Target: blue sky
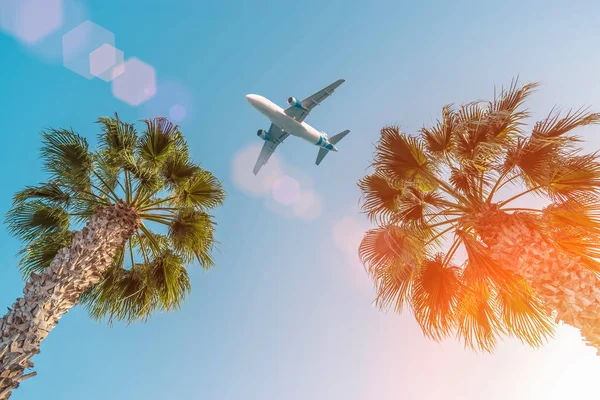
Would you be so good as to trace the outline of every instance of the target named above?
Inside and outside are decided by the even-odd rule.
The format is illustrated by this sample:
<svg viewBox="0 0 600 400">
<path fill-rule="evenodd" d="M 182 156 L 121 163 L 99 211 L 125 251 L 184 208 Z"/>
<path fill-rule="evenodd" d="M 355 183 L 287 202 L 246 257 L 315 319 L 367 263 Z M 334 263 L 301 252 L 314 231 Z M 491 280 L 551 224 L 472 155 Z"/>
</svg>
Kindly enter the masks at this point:
<svg viewBox="0 0 600 400">
<path fill-rule="evenodd" d="M 301 399 L 559 399 L 584 397 L 594 386 L 600 363 L 572 329 L 561 328 L 559 337 L 537 352 L 509 339 L 492 355 L 474 355 L 452 340 L 439 344 L 424 339 L 410 314 L 383 313 L 372 306 L 373 291 L 351 251 L 357 232 L 339 238 L 342 227 L 366 226 L 358 211 L 358 179 L 365 174 L 380 127 L 397 123 L 410 132 L 435 121 L 443 104 L 491 98 L 494 85 L 508 84 L 517 73 L 523 81 L 543 81 L 543 86 L 528 103 L 534 117 L 542 117 L 556 104 L 571 107 L 589 105 L 600 110 L 599 4 L 593 1 L 415 2 L 383 1 L 231 1 L 227 2 L 138 0 L 93 2 L 64 1 L 64 26 L 37 44 L 27 44 L 6 33 L 0 33 L 0 113 L 4 146 L 0 166 L 5 172 L 0 194 L 0 213 L 7 212 L 13 192 L 45 179 L 37 154 L 42 127 L 71 127 L 95 142 L 95 118 L 116 112 L 131 122 L 170 104 L 161 87 L 186 104 L 186 117 L 180 123 L 194 157 L 223 181 L 229 195 L 224 207 L 217 211 L 219 249 L 216 268 L 208 272 L 192 267 L 193 291 L 181 312 L 155 315 L 147 324 L 107 326 L 89 320 L 83 310 L 73 309 L 45 341 L 35 361 L 39 375 L 14 392 L 14 399 L 167 399 L 174 398 L 290 400 Z M 254 197 L 236 183 L 234 159 L 259 141 L 255 130 L 269 128 L 266 120 L 248 105 L 243 95 L 256 92 L 283 106 L 288 96 L 304 97 L 339 78 L 348 80 L 335 95 L 314 111 L 306 121 L 332 135 L 345 129 L 353 130 L 318 169 L 313 165 L 317 150 L 292 139 L 277 150 L 284 170 L 323 202 L 319 217 L 310 220 L 281 214 L 268 197 Z M 110 82 L 86 79 L 61 65 L 61 35 L 88 19 L 114 33 L 116 47 L 154 67 L 159 89 L 154 99 L 135 108 L 113 97 Z M 10 306 L 24 285 L 15 266 L 19 243 L 2 229 L 0 233 L 0 304 Z M 588 150 L 600 148 L 600 138 L 585 130 Z M 9 0 L 0 0 L 0 15 L 6 20 Z"/>
</svg>

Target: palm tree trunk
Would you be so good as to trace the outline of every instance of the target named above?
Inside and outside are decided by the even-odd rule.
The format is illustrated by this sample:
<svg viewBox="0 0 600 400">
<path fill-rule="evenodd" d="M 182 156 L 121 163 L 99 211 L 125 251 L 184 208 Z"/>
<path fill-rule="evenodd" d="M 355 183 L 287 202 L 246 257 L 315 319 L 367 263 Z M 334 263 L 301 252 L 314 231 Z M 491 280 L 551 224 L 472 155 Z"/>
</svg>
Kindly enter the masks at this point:
<svg viewBox="0 0 600 400">
<path fill-rule="evenodd" d="M 62 315 L 75 305 L 83 292 L 98 282 L 112 263 L 116 252 L 139 227 L 139 220 L 134 210 L 124 203 L 119 203 L 100 210 L 92 216 L 86 226 L 80 231 L 74 233 L 71 245 L 59 251 L 48 268 L 40 274 L 32 274 L 25 286 L 22 297 L 17 299 L 6 315 L 0 320 L 0 400 L 9 399 L 12 390 L 18 386 L 20 382 L 36 374 L 34 373 L 25 374 L 25 370 L 34 366 L 30 358 L 39 352 L 40 343 L 55 326 Z"/>
<path fill-rule="evenodd" d="M 600 355 L 600 281 L 595 275 L 580 264 L 576 258 L 562 252 L 532 224 L 528 222 L 526 215 L 512 214 L 497 212 L 485 216 L 478 232 L 491 251 L 492 256 L 503 268 L 514 271 L 525 278 L 544 302 L 548 315 L 553 315 L 556 322 L 562 322 L 579 329 L 587 345 L 595 347 Z"/>
</svg>

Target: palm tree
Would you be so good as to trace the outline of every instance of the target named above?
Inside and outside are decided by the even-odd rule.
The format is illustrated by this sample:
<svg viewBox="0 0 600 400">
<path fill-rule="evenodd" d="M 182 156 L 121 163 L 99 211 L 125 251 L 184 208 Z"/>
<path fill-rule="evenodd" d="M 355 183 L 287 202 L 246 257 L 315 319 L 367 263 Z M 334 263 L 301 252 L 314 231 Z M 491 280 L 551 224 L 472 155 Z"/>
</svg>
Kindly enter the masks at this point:
<svg viewBox="0 0 600 400">
<path fill-rule="evenodd" d="M 71 130 L 48 130 L 43 133 L 42 157 L 50 179 L 38 186 L 28 187 L 16 194 L 7 218 L 10 232 L 25 241 L 21 252 L 20 267 L 27 279 L 22 298 L 18 298 L 0 322 L 0 400 L 7 399 L 20 382 L 36 373 L 25 374 L 25 370 L 32 367 L 31 357 L 39 351 L 40 343 L 69 309 L 79 302 L 85 306 L 92 318 L 131 322 L 145 320 L 155 311 L 166 311 L 179 308 L 190 289 L 190 281 L 185 266 L 197 260 L 204 269 L 212 266 L 211 252 L 214 242 L 214 221 L 208 211 L 222 203 L 225 195 L 220 182 L 209 172 L 199 167 L 190 157 L 186 143 L 178 127 L 164 118 L 146 119 L 144 132 L 138 134 L 134 126 L 123 122 L 115 114 L 115 118 L 100 118 L 99 148 L 90 152 L 86 139 Z"/>
<path fill-rule="evenodd" d="M 556 323 L 563 322 L 579 329 L 587 344 L 600 349 L 600 172 L 597 153 L 583 154 L 579 139 L 571 133 L 577 127 L 600 122 L 600 115 L 581 110 L 562 113 L 553 111 L 526 134 L 523 130 L 527 112 L 520 109 L 523 102 L 536 87 L 536 83 L 519 86 L 516 80 L 491 102 L 473 102 L 454 109 L 451 105 L 443 107 L 441 122 L 411 137 L 395 126 L 383 128 L 375 150 L 372 173 L 360 181 L 363 210 L 377 226 L 365 234 L 359 250 L 362 261 L 376 288 L 376 303 L 383 309 L 392 308 L 399 313 L 408 304 L 426 337 L 439 341 L 455 334 L 471 349 L 491 352 L 502 335 L 513 336 L 536 348 L 553 335 Z M 514 201 L 534 194 L 544 198 L 545 206 L 519 207 Z M 466 261 L 457 260 L 459 248 Z"/>
</svg>

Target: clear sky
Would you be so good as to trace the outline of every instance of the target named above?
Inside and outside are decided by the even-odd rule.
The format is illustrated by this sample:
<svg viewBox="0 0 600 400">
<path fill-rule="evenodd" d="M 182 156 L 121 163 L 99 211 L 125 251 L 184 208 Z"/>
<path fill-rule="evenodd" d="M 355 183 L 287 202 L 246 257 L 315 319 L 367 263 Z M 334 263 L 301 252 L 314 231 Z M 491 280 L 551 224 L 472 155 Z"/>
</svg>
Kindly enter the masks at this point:
<svg viewBox="0 0 600 400">
<path fill-rule="evenodd" d="M 571 328 L 561 328 L 557 339 L 538 351 L 507 339 L 493 355 L 475 355 L 452 340 L 439 344 L 424 339 L 412 316 L 381 312 L 372 306 L 374 293 L 355 255 L 361 231 L 369 226 L 359 213 L 357 180 L 365 174 L 381 126 L 396 123 L 413 132 L 439 117 L 442 105 L 492 97 L 494 85 L 508 84 L 518 73 L 523 81 L 543 81 L 543 85 L 528 104 L 535 117 L 542 117 L 556 104 L 572 108 L 587 104 L 600 111 L 600 54 L 598 50 L 600 5 L 597 1 L 312 1 L 169 1 L 147 0 L 64 1 L 62 14 L 53 14 L 53 5 L 34 17 L 34 23 L 13 16 L 12 0 L 0 0 L 0 22 L 22 36 L 0 33 L 0 115 L 2 139 L 0 213 L 5 214 L 14 192 L 45 178 L 37 155 L 42 127 L 72 127 L 95 143 L 95 118 L 116 112 L 130 122 L 155 113 L 167 114 L 176 103 L 186 109 L 180 125 L 191 146 L 193 156 L 223 181 L 229 195 L 224 207 L 216 212 L 219 246 L 217 268 L 205 273 L 192 266 L 193 292 L 180 312 L 156 315 L 145 324 L 108 326 L 89 320 L 83 309 L 73 309 L 42 344 L 42 353 L 34 358 L 38 375 L 14 392 L 14 400 L 45 399 L 75 400 L 122 399 L 132 400 L 193 399 L 301 400 L 308 399 L 380 400 L 477 399 L 571 399 L 596 395 L 600 361 Z M 259 93 L 284 107 L 288 95 L 303 98 L 340 77 L 347 80 L 330 99 L 314 110 L 307 122 L 331 135 L 349 128 L 352 132 L 318 168 L 313 164 L 318 150 L 292 138 L 277 150 L 278 159 L 264 167 L 281 184 L 274 189 L 266 176 L 254 179 L 247 172 L 260 141 L 255 132 L 269 123 L 246 103 L 244 94 Z M 111 84 L 99 79 L 89 80 L 63 66 L 61 36 L 88 19 L 114 34 L 114 47 L 154 68 L 158 87 L 154 97 L 136 108 L 114 97 Z M 15 266 L 19 243 L 2 229 L 0 233 L 0 305 L 9 306 L 22 290 L 23 283 Z M 63 25 L 37 43 L 29 43 L 47 18 Z M 585 131 L 589 151 L 600 148 L 597 130 Z M 311 206 L 282 205 L 295 201 Z M 97 31 L 98 38 L 107 37 L 107 32 Z M 38 0 L 22 0 L 33 7 Z"/>
</svg>

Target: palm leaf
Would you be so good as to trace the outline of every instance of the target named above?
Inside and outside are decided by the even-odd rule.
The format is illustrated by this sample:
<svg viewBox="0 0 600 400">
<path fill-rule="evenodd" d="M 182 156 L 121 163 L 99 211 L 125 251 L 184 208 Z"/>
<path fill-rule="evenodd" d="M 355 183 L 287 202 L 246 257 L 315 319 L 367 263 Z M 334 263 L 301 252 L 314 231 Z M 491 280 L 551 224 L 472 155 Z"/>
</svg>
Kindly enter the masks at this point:
<svg viewBox="0 0 600 400">
<path fill-rule="evenodd" d="M 476 168 L 473 163 L 467 161 L 463 161 L 459 168 L 452 167 L 450 170 L 450 174 L 449 181 L 453 188 L 467 196 L 472 197 L 478 197 L 477 191 L 478 189 L 477 181 L 481 178 L 481 171 Z"/>
<path fill-rule="evenodd" d="M 555 245 L 562 252 L 578 260 L 579 264 L 600 277 L 600 235 L 594 234 L 589 234 L 584 236 L 579 232 L 567 229 L 561 229 L 553 233 L 553 241 Z"/>
<path fill-rule="evenodd" d="M 63 184 L 73 188 L 82 188 L 87 189 L 89 186 L 89 177 L 92 166 L 93 159 L 88 150 L 87 140 L 71 130 L 59 130 L 51 129 L 42 133 L 42 146 L 41 153 L 46 168 L 50 173 L 53 180 L 59 181 Z"/>
<path fill-rule="evenodd" d="M 214 224 L 209 215 L 203 212 L 190 209 L 183 209 L 178 214 L 169 227 L 168 236 L 177 255 L 179 255 L 186 262 L 191 262 L 195 257 L 203 268 L 209 268 L 214 265 L 210 252 L 214 243 Z"/>
<path fill-rule="evenodd" d="M 549 178 L 549 183 L 547 189 L 551 198 L 562 199 L 568 198 L 574 195 L 589 194 L 597 194 L 600 187 L 600 164 L 597 153 L 580 156 L 563 157 L 560 163 Z"/>
<path fill-rule="evenodd" d="M 37 186 L 29 186 L 13 195 L 13 201 L 15 204 L 24 202 L 35 199 L 59 206 L 68 207 L 72 198 L 71 193 L 67 192 L 61 184 L 55 181 L 51 181 Z"/>
<path fill-rule="evenodd" d="M 363 194 L 363 209 L 371 220 L 383 222 L 389 221 L 396 211 L 396 202 L 398 197 L 401 193 L 401 190 L 393 186 L 385 177 L 382 173 L 377 172 L 366 176 L 360 180 L 359 187 Z"/>
<path fill-rule="evenodd" d="M 399 127 L 387 127 L 382 129 L 374 159 L 374 165 L 378 171 L 382 173 L 392 181 L 400 183 L 406 182 L 431 186 L 433 183 L 431 177 L 433 173 L 432 166 L 427 158 L 423 144 L 419 138 L 408 136 L 400 132 Z"/>
<path fill-rule="evenodd" d="M 510 334 L 533 347 L 540 347 L 550 338 L 554 336 L 554 324 L 551 317 L 546 314 L 544 305 L 541 300 L 537 297 L 528 283 L 522 278 L 515 276 L 511 281 L 510 285 L 506 285 L 497 288 L 497 298 L 507 331 Z"/>
<path fill-rule="evenodd" d="M 557 169 L 561 159 L 562 150 L 560 143 L 550 140 L 542 140 L 532 137 L 527 139 L 519 138 L 514 146 L 509 147 L 506 154 L 506 158 L 502 170 L 503 173 L 508 173 L 517 167 L 525 183 L 530 188 L 541 186 L 546 187 L 553 172 Z"/>
<path fill-rule="evenodd" d="M 421 227 L 427 222 L 427 215 L 441 209 L 445 205 L 443 197 L 438 193 L 434 191 L 424 192 L 413 186 L 410 186 L 405 188 L 401 196 L 398 196 L 396 210 L 392 219 L 394 223 L 402 225 Z"/>
<path fill-rule="evenodd" d="M 397 312 L 401 312 L 404 306 L 408 301 L 411 295 L 412 286 L 416 276 L 416 267 L 396 261 L 388 263 L 383 269 L 380 269 L 374 279 L 377 295 L 375 302 L 382 309 L 392 308 Z"/>
<path fill-rule="evenodd" d="M 144 120 L 148 128 L 142 134 L 139 143 L 140 158 L 154 166 L 159 167 L 168 159 L 175 146 L 175 142 L 177 138 L 178 126 L 168 121 L 166 118 L 159 117 L 154 119 Z"/>
<path fill-rule="evenodd" d="M 543 209 L 543 214 L 550 229 L 556 227 L 560 229 L 575 229 L 578 235 L 586 236 L 591 233 L 596 234 L 600 234 L 600 199 L 594 195 L 585 194 L 578 196 L 574 196 L 564 200 L 555 202 Z"/>
<path fill-rule="evenodd" d="M 421 267 L 413 285 L 411 303 L 415 317 L 422 329 L 425 336 L 439 341 L 450 334 L 456 328 L 456 310 L 461 289 L 460 273 L 458 268 L 444 266 L 443 254 L 438 254 L 435 258 L 426 260 Z"/>
<path fill-rule="evenodd" d="M 132 124 L 128 124 L 121 121 L 116 113 L 114 118 L 102 117 L 97 120 L 97 123 L 102 126 L 99 138 L 100 148 L 113 155 L 125 153 L 133 153 L 136 147 L 138 140 L 137 134 L 135 128 Z"/>
<path fill-rule="evenodd" d="M 535 89 L 540 86 L 538 82 L 534 82 L 526 84 L 518 88 L 518 78 L 512 80 L 510 85 L 507 90 L 502 89 L 499 98 L 494 100 L 490 105 L 490 111 L 495 112 L 503 112 L 505 111 L 511 113 L 515 111 L 519 107 L 520 107 L 527 97 L 531 95 Z"/>
<path fill-rule="evenodd" d="M 189 276 L 183 264 L 183 260 L 173 253 L 167 251 L 152 263 L 149 273 L 149 278 L 150 284 L 155 292 L 161 307 L 164 311 L 169 311 L 173 309 L 179 309 L 183 301 L 191 288 Z"/>
<path fill-rule="evenodd" d="M 455 115 L 451 108 L 451 105 L 447 105 L 442 108 L 442 121 L 438 121 L 436 125 L 430 129 L 422 128 L 420 132 L 424 141 L 427 151 L 436 156 L 441 156 L 449 152 L 451 148 L 453 136 L 453 131 L 455 123 Z"/>
<path fill-rule="evenodd" d="M 488 283 L 492 282 L 500 287 L 511 282 L 511 273 L 503 268 L 498 261 L 494 260 L 491 256 L 488 248 L 471 234 L 462 230 L 457 230 L 457 236 L 463 244 L 466 251 L 469 270 L 469 276 L 471 281 L 478 281 L 484 283 Z"/>
<path fill-rule="evenodd" d="M 222 204 L 226 195 L 221 183 L 209 172 L 205 170 L 199 170 L 192 178 L 177 186 L 175 193 L 176 203 L 182 207 L 191 207 L 198 208 L 202 210 L 206 210 L 210 208 L 214 208 Z"/>
<path fill-rule="evenodd" d="M 369 230 L 361 242 L 359 249 L 359 255 L 363 264 L 367 267 L 367 271 L 371 276 L 376 277 L 381 269 L 385 269 L 390 263 L 397 263 L 409 265 L 414 268 L 422 262 L 425 258 L 424 239 L 424 235 L 422 231 L 414 229 L 402 229 L 393 225 Z"/>
<path fill-rule="evenodd" d="M 529 116 L 526 111 L 516 111 L 540 84 L 534 82 L 519 86 L 518 78 L 512 80 L 510 86 L 505 90 L 503 87 L 499 97 L 494 96 L 494 101 L 490 103 L 487 111 L 488 133 L 489 138 L 503 142 L 508 139 L 510 141 L 512 137 L 520 132 L 521 121 Z"/>
<path fill-rule="evenodd" d="M 456 317 L 458 326 L 457 331 L 457 335 L 463 338 L 465 346 L 474 350 L 492 352 L 496 345 L 500 336 L 504 331 L 497 312 L 498 307 L 497 300 L 493 295 L 488 285 L 478 280 L 472 280 L 468 278 L 469 274 L 469 265 L 465 270 L 466 280 L 459 295 Z"/>
<path fill-rule="evenodd" d="M 33 200 L 28 202 L 18 203 L 11 208 L 7 214 L 6 220 L 10 233 L 15 235 L 26 241 L 31 241 L 43 234 L 55 232 L 60 232 L 68 230 L 69 226 L 69 215 L 62 207 L 58 206 L 49 205 L 39 200 Z"/>
<path fill-rule="evenodd" d="M 466 159 L 469 160 L 475 160 L 477 153 L 477 149 L 480 143 L 484 143 L 487 140 L 485 122 L 485 113 L 479 104 L 482 102 L 473 102 L 461 106 L 457 114 L 457 119 L 454 136 L 453 153 L 460 160 Z"/>
<path fill-rule="evenodd" d="M 29 277 L 33 273 L 38 273 L 49 267 L 52 261 L 57 254 L 59 250 L 70 245 L 72 234 L 68 231 L 63 230 L 59 231 L 50 231 L 42 234 L 34 239 L 18 253 L 22 256 L 19 262 L 19 268 L 25 278 Z"/>
<path fill-rule="evenodd" d="M 167 184 L 174 188 L 188 181 L 201 171 L 199 167 L 195 164 L 183 153 L 175 152 L 164 164 L 161 172 L 164 179 Z"/>
<path fill-rule="evenodd" d="M 592 124 L 596 124 L 600 122 L 600 113 L 588 113 L 586 109 L 582 108 L 575 111 L 569 110 L 565 116 L 561 118 L 559 111 L 553 115 L 553 110 L 547 118 L 536 123 L 532 131 L 532 136 L 544 138 L 557 138 L 565 134 L 578 127 Z"/>
<path fill-rule="evenodd" d="M 157 299 L 148 280 L 147 265 L 137 264 L 129 270 L 116 267 L 109 269 L 100 282 L 82 296 L 81 301 L 86 307 L 91 317 L 97 320 L 107 318 L 110 325 L 115 321 L 125 321 L 134 322 L 147 320 L 151 313 L 156 309 Z"/>
</svg>

